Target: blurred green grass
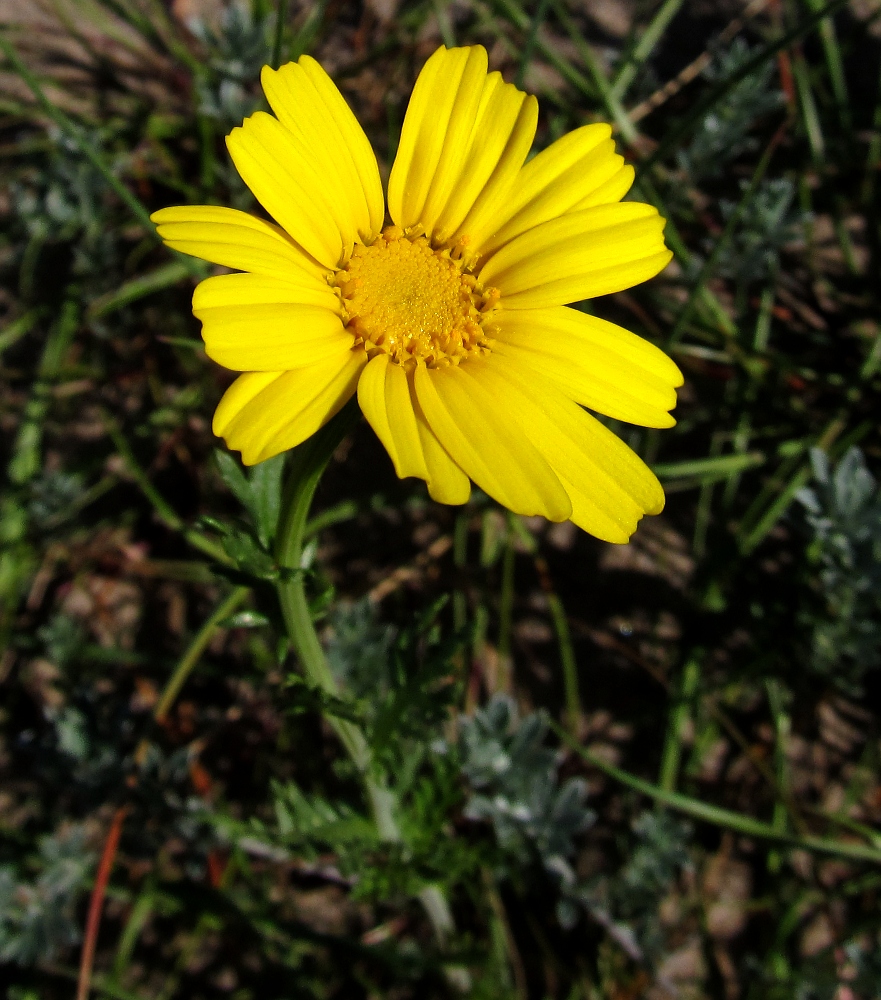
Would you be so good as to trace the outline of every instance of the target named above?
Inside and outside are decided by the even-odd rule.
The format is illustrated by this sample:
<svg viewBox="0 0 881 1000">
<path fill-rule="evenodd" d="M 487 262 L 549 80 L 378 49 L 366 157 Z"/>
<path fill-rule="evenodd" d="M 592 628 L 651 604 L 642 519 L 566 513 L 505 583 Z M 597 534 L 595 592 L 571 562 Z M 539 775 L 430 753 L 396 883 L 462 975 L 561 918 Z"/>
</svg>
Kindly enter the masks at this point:
<svg viewBox="0 0 881 1000">
<path fill-rule="evenodd" d="M 114 808 L 133 797 L 98 942 L 94 993 L 113 997 L 449 996 L 439 955 L 411 899 L 421 879 L 445 879 L 460 926 L 453 953 L 473 970 L 475 997 L 625 997 L 873 998 L 881 993 L 877 863 L 786 848 L 786 839 L 844 841 L 871 854 L 881 811 L 876 670 L 881 638 L 877 492 L 859 459 L 878 469 L 880 100 L 879 19 L 871 4 L 793 0 L 748 3 L 496 2 L 228 4 L 49 0 L 1 7 L 0 148 L 4 172 L 0 352 L 5 479 L 0 515 L 0 726 L 0 972 L 17 998 L 71 996 L 93 867 Z M 420 484 L 400 483 L 365 427 L 330 469 L 318 502 L 324 516 L 315 599 L 376 597 L 382 612 L 330 618 L 335 642 L 384 651 L 386 628 L 405 630 L 433 599 L 451 594 L 437 627 L 461 635 L 455 655 L 462 681 L 443 705 L 471 716 L 495 694 L 512 693 L 525 714 L 542 707 L 592 750 L 592 765 L 566 755 L 561 778 L 584 777 L 594 825 L 574 839 L 571 886 L 516 840 L 500 847 L 498 815 L 467 818 L 469 776 L 410 744 L 408 856 L 389 856 L 358 833 L 358 794 L 312 701 L 284 688 L 285 654 L 266 580 L 237 576 L 221 530 L 243 516 L 214 459 L 209 419 L 227 377 L 204 358 L 188 299 L 203 265 L 164 252 L 146 219 L 152 209 L 184 201 L 255 207 L 224 154 L 223 135 L 258 105 L 261 64 L 310 52 L 326 65 L 361 118 L 387 172 L 413 78 L 435 45 L 485 43 L 494 66 L 540 96 L 539 147 L 585 121 L 609 120 L 639 176 L 632 196 L 658 205 L 676 262 L 650 285 L 584 305 L 665 347 L 687 375 L 674 431 L 614 427 L 655 467 L 668 489 L 668 510 L 619 550 L 557 527 L 507 517 L 479 496 L 464 512 L 429 505 Z M 607 761 L 663 790 L 773 828 L 779 843 L 693 813 L 691 827 L 609 777 Z M 381 696 L 412 729 L 425 711 L 392 676 Z M 521 785 L 558 780 L 538 744 L 523 764 Z M 170 676 L 186 683 L 161 727 L 149 722 Z M 310 838 L 296 829 L 306 808 L 321 820 Z M 237 618 L 229 601 L 243 581 L 250 589 Z M 818 448 L 841 473 L 825 481 Z M 436 718 L 430 738 L 452 737 Z"/>
</svg>

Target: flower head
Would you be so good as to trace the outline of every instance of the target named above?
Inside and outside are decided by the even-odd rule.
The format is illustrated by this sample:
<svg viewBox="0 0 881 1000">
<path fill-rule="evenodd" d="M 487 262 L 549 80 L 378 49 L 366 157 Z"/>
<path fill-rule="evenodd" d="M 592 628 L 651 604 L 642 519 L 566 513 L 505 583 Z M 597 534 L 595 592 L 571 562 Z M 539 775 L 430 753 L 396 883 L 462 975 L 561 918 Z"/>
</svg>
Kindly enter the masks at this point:
<svg viewBox="0 0 881 1000">
<path fill-rule="evenodd" d="M 197 287 L 193 302 L 210 358 L 242 374 L 220 400 L 213 429 L 251 465 L 299 444 L 330 419 L 356 392 L 361 409 L 390 455 L 398 475 L 423 478 L 433 499 L 456 505 L 468 500 L 471 481 L 514 512 L 569 520 L 604 540 L 626 542 L 642 515 L 662 510 L 664 495 L 654 475 L 624 443 L 582 407 L 641 426 L 670 427 L 681 373 L 663 353 L 634 334 L 566 305 L 630 287 L 659 273 L 672 257 L 662 241 L 664 222 L 652 206 L 621 200 L 633 182 L 633 171 L 614 150 L 609 125 L 580 127 L 526 162 L 537 127 L 537 101 L 488 71 L 486 50 L 479 46 L 435 51 L 416 81 L 388 185 L 388 223 L 379 170 L 369 142 L 343 98 L 318 63 L 306 56 L 275 71 L 265 67 L 261 80 L 274 116 L 259 111 L 230 133 L 226 143 L 238 171 L 275 224 L 230 208 L 170 207 L 152 216 L 168 246 L 241 272 L 210 277 Z"/>
</svg>

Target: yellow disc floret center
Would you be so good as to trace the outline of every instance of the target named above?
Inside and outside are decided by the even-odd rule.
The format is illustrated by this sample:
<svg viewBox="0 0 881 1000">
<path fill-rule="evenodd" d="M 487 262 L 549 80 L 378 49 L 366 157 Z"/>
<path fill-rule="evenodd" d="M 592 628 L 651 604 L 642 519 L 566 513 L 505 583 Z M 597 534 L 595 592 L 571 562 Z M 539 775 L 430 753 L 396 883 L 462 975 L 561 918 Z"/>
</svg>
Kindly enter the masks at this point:
<svg viewBox="0 0 881 1000">
<path fill-rule="evenodd" d="M 435 250 L 424 236 L 409 235 L 397 227 L 388 227 L 371 246 L 357 245 L 346 268 L 337 275 L 336 285 L 341 289 L 343 307 L 348 326 L 369 353 L 387 352 L 395 362 L 409 368 L 421 361 L 431 368 L 455 363 L 487 350 L 484 322 L 499 299 L 495 288 L 484 291 L 472 275 L 465 273 L 462 263 L 449 249 Z"/>
</svg>

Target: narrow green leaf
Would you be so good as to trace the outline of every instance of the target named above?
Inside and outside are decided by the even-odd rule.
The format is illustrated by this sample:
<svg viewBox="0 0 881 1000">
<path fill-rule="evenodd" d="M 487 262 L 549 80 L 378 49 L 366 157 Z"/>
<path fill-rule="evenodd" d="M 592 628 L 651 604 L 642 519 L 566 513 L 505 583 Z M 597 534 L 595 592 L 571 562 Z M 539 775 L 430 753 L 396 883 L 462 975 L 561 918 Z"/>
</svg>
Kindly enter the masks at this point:
<svg viewBox="0 0 881 1000">
<path fill-rule="evenodd" d="M 693 817 L 748 836 L 818 853 L 881 864 L 881 850 L 864 844 L 813 837 L 796 837 L 777 830 L 769 824 L 726 808 L 716 806 L 680 793 L 669 791 L 609 763 L 582 746 L 555 721 L 550 720 L 550 726 L 567 746 L 585 761 L 615 780 L 661 803 Z"/>
<path fill-rule="evenodd" d="M 680 462 L 653 464 L 652 469 L 660 479 L 675 479 L 692 477 L 721 479 L 750 468 L 764 464 L 766 457 L 761 451 L 742 454 L 734 454 Z"/>
<path fill-rule="evenodd" d="M 117 289 L 94 300 L 89 307 L 88 312 L 89 317 L 94 318 L 105 316 L 146 296 L 174 285 L 183 279 L 193 274 L 192 266 L 182 260 L 175 260 L 149 273 L 126 282 Z"/>
</svg>

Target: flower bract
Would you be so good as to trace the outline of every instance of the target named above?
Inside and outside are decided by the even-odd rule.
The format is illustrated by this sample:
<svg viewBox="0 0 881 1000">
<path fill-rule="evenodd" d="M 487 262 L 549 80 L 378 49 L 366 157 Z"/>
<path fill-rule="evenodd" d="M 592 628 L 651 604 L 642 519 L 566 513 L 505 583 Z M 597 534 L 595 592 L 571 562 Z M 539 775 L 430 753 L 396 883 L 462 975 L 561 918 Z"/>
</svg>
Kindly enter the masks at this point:
<svg viewBox="0 0 881 1000">
<path fill-rule="evenodd" d="M 663 241 L 664 221 L 651 205 L 621 201 L 633 182 L 633 170 L 615 150 L 608 124 L 591 124 L 575 130 L 527 161 L 537 127 L 537 101 L 489 71 L 483 47 L 439 48 L 424 66 L 413 89 L 385 199 L 377 160 L 358 121 L 322 67 L 309 56 L 261 75 L 272 115 L 258 111 L 227 137 L 229 151 L 240 175 L 274 222 L 223 207 L 172 207 L 153 214 L 168 246 L 237 271 L 210 277 L 199 284 L 192 300 L 210 358 L 241 374 L 220 400 L 213 429 L 251 465 L 302 443 L 354 396 L 401 476 L 423 478 L 433 499 L 453 505 L 467 502 L 472 482 L 514 513 L 571 521 L 602 540 L 626 542 L 643 514 L 659 513 L 665 500 L 658 480 L 639 457 L 585 408 L 627 423 L 668 428 L 681 375 L 671 360 L 643 338 L 569 305 L 628 288 L 658 274 L 672 258 Z"/>
</svg>

